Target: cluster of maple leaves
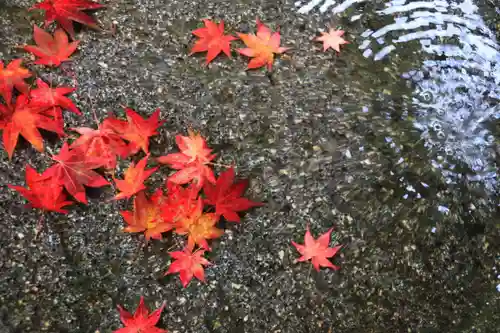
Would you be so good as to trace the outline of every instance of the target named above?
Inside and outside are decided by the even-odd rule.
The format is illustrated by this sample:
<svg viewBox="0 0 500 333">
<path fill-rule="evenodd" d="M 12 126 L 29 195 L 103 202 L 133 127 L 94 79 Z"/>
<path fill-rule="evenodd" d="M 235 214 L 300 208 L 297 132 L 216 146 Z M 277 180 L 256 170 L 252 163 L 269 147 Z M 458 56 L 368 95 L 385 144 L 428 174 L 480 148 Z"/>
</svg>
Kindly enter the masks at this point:
<svg viewBox="0 0 500 333">
<path fill-rule="evenodd" d="M 240 54 L 252 58 L 247 65 L 247 69 L 253 69 L 267 66 L 267 70 L 271 70 L 275 54 L 282 54 L 291 48 L 280 46 L 281 40 L 281 36 L 279 32 L 273 32 L 257 18 L 256 22 L 257 28 L 256 34 L 251 34 L 237 33 L 238 37 L 242 40 L 247 47 L 235 50 Z M 203 19 L 205 27 L 197 29 L 192 32 L 199 39 L 191 49 L 190 54 L 201 52 L 207 52 L 206 59 L 206 64 L 208 64 L 222 52 L 231 58 L 230 47 L 230 43 L 238 38 L 224 34 L 224 22 L 221 20 L 219 24 L 207 19 Z M 329 32 L 322 32 L 320 36 L 313 40 L 323 42 L 323 52 L 331 48 L 340 53 L 340 45 L 349 43 L 342 38 L 344 31 L 340 30 L 330 29 Z"/>
<path fill-rule="evenodd" d="M 203 255 L 211 249 L 207 241 L 222 236 L 223 231 L 217 227 L 221 218 L 231 222 L 240 222 L 239 212 L 261 205 L 242 196 L 248 185 L 248 180 L 237 180 L 233 165 L 216 177 L 212 168 L 216 157 L 202 136 L 190 131 L 187 136 L 177 135 L 175 140 L 180 151 L 153 159 L 158 163 L 167 165 L 177 171 L 166 179 L 164 187 L 149 195 L 145 182 L 159 167 L 145 168 L 150 157 L 149 141 L 164 121 L 159 120 L 160 111 L 156 110 L 147 120 L 131 109 L 125 108 L 126 120 L 110 115 L 99 124 L 96 129 L 85 127 L 71 128 L 80 136 L 71 142 L 65 141 L 58 154 L 52 156 L 53 164 L 40 174 L 27 164 L 25 178 L 26 186 L 8 185 L 26 198 L 33 208 L 67 214 L 66 207 L 74 203 L 70 198 L 88 205 L 85 188 L 112 185 L 104 175 L 111 177 L 118 192 L 111 200 L 133 199 L 133 209 L 120 212 L 126 224 L 124 232 L 143 233 L 146 240 L 162 238 L 162 234 L 171 231 L 188 239 L 182 251 L 169 252 L 173 260 L 166 274 L 178 273 L 184 289 L 194 277 L 205 282 L 204 267 L 211 264 Z M 4 101 L 0 106 L 0 123 L 4 148 L 11 160 L 20 135 L 26 139 L 37 151 L 44 152 L 43 140 L 39 129 L 56 133 L 61 137 L 66 136 L 62 113 L 66 110 L 81 116 L 80 111 L 67 95 L 75 91 L 75 87 L 55 87 L 39 78 L 35 79 L 36 87 L 30 86 L 25 80 L 33 77 L 33 73 L 22 65 L 22 59 L 16 59 L 7 64 L 0 60 L 0 95 Z M 93 28 L 98 28 L 96 21 L 82 10 L 100 9 L 103 5 L 87 0 L 44 0 L 31 8 L 45 10 L 45 27 L 55 20 L 59 25 L 53 35 L 35 25 L 33 35 L 36 45 L 27 45 L 22 48 L 36 57 L 34 64 L 55 67 L 67 62 L 80 43 L 76 40 L 72 20 Z M 280 47 L 280 33 L 272 31 L 257 19 L 257 34 L 237 34 L 247 47 L 236 51 L 251 58 L 248 69 L 266 66 L 271 70 L 275 54 L 285 53 L 290 48 Z M 205 18 L 205 26 L 192 32 L 198 38 L 190 53 L 207 52 L 206 65 L 222 52 L 231 58 L 230 43 L 237 38 L 224 34 L 224 22 L 216 23 Z M 302 256 L 297 261 L 312 260 L 313 267 L 319 271 L 320 267 L 339 269 L 328 260 L 341 249 L 341 245 L 329 248 L 332 228 L 315 240 L 307 227 L 304 245 L 291 242 Z M 114 331 L 119 333 L 132 332 L 159 333 L 168 331 L 156 327 L 165 304 L 150 314 L 142 298 L 133 316 L 118 305 L 120 317 L 125 327 Z M 323 50 L 330 48 L 340 51 L 340 45 L 348 43 L 341 37 L 344 31 L 331 29 L 315 39 L 324 43 Z M 122 179 L 115 178 L 116 161 L 134 156 L 141 151 L 146 155 L 136 163 L 131 162 Z"/>
</svg>

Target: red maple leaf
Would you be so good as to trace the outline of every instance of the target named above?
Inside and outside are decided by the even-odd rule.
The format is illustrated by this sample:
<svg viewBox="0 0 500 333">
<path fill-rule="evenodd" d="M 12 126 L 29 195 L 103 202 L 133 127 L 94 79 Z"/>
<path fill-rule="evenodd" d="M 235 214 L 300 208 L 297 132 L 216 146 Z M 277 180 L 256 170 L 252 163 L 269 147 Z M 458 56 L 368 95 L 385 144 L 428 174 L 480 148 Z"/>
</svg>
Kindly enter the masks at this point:
<svg viewBox="0 0 500 333">
<path fill-rule="evenodd" d="M 134 207 L 133 211 L 120 211 L 121 214 L 128 226 L 123 229 L 126 232 L 133 233 L 140 232 L 144 232 L 146 240 L 152 239 L 160 239 L 162 238 L 161 234 L 170 230 L 173 228 L 172 224 L 166 223 L 162 217 L 161 207 L 158 203 L 163 200 L 161 191 L 157 191 L 149 201 L 143 190 L 136 195 L 134 199 Z"/>
<path fill-rule="evenodd" d="M 133 316 L 120 305 L 117 306 L 120 315 L 120 319 L 125 327 L 119 329 L 114 331 L 114 333 L 167 333 L 167 330 L 161 329 L 156 327 L 159 320 L 162 312 L 165 306 L 165 303 L 162 304 L 160 308 L 149 314 L 149 310 L 144 303 L 144 299 L 141 295 L 139 304 Z"/>
<path fill-rule="evenodd" d="M 115 169 L 117 162 L 117 156 L 124 158 L 128 157 L 129 151 L 127 145 L 118 134 L 117 134 L 112 130 L 107 128 L 101 124 L 97 130 L 86 127 L 73 128 L 72 130 L 78 132 L 81 136 L 72 143 L 71 148 L 74 149 L 79 149 L 86 157 L 99 158 L 103 161 L 103 167 L 107 169 Z"/>
<path fill-rule="evenodd" d="M 81 11 L 84 10 L 91 10 L 104 7 L 103 5 L 87 0 L 43 0 L 43 1 L 34 5 L 30 10 L 36 9 L 45 10 L 45 27 L 46 27 L 55 20 L 73 39 L 74 33 L 73 25 L 71 21 L 75 21 L 84 25 L 86 25 L 97 30 L 98 27 L 95 20 L 90 16 Z"/>
<path fill-rule="evenodd" d="M 168 223 L 175 225 L 180 221 L 187 218 L 198 211 L 200 202 L 198 201 L 199 188 L 193 185 L 187 187 L 187 188 L 171 182 L 167 182 L 167 195 L 164 196 L 164 200 L 161 203 L 162 218 Z"/>
<path fill-rule="evenodd" d="M 196 36 L 200 38 L 195 44 L 191 50 L 189 55 L 199 52 L 203 52 L 207 51 L 206 64 L 210 63 L 221 51 L 231 58 L 230 49 L 230 42 L 237 39 L 233 36 L 229 35 L 224 35 L 224 22 L 221 20 L 219 24 L 207 19 L 203 19 L 205 27 L 194 30 L 192 33 Z"/>
<path fill-rule="evenodd" d="M 146 170 L 145 169 L 149 155 L 147 155 L 135 165 L 132 163 L 129 167 L 124 173 L 124 180 L 114 179 L 116 186 L 121 192 L 116 195 L 113 199 L 117 200 L 130 197 L 136 193 L 145 189 L 147 189 L 143 183 L 147 178 L 159 168 L 156 167 Z"/>
<path fill-rule="evenodd" d="M 11 159 L 20 134 L 39 151 L 42 152 L 44 148 L 42 137 L 38 129 L 39 128 L 54 132 L 60 135 L 64 135 L 63 127 L 61 122 L 44 114 L 41 109 L 32 105 L 28 100 L 27 95 L 21 95 L 17 97 L 14 105 L 10 104 L 4 105 L 0 104 L 0 127 L 3 131 L 3 139 L 4 147 L 10 159 Z"/>
<path fill-rule="evenodd" d="M 9 184 L 8 187 L 17 191 L 29 201 L 32 207 L 48 211 L 52 211 L 66 214 L 68 211 L 61 208 L 74 203 L 66 200 L 66 195 L 63 191 L 63 187 L 49 179 L 47 179 L 46 175 L 40 175 L 29 165 L 27 164 L 25 178 L 27 188 Z"/>
<path fill-rule="evenodd" d="M 103 126 L 113 129 L 117 133 L 124 139 L 130 143 L 129 151 L 131 155 L 135 154 L 141 148 L 147 155 L 149 152 L 149 137 L 159 134 L 156 129 L 165 122 L 163 121 L 159 121 L 159 117 L 160 109 L 156 110 L 149 119 L 143 119 L 140 115 L 130 108 L 126 108 L 125 110 L 127 117 L 127 121 L 122 120 L 111 117 L 108 118 L 103 121 Z"/>
<path fill-rule="evenodd" d="M 240 222 L 240 218 L 237 212 L 244 211 L 256 206 L 262 206 L 263 204 L 259 202 L 253 202 L 246 198 L 241 197 L 248 186 L 248 180 L 241 180 L 233 184 L 235 176 L 234 168 L 232 167 L 221 173 L 215 185 L 205 183 L 204 188 L 204 192 L 206 196 L 205 203 L 215 206 L 217 215 L 222 215 L 226 220 L 234 222 Z"/>
<path fill-rule="evenodd" d="M 342 37 L 345 32 L 342 30 L 336 30 L 332 28 L 330 28 L 329 32 L 321 32 L 322 35 L 313 39 L 316 41 L 323 42 L 323 50 L 324 52 L 330 48 L 330 47 L 337 51 L 338 52 L 340 52 L 340 45 L 344 44 L 348 44 L 350 42 L 345 41 Z"/>
<path fill-rule="evenodd" d="M 56 182 L 64 186 L 69 193 L 76 199 L 81 202 L 87 204 L 87 200 L 84 186 L 95 187 L 102 187 L 110 183 L 103 177 L 93 170 L 99 167 L 103 162 L 96 158 L 91 158 L 87 157 L 78 150 L 70 150 L 68 144 L 64 143 L 58 155 L 53 155 L 52 159 L 57 162 L 51 166 L 44 174 L 47 177 L 53 178 Z"/>
<path fill-rule="evenodd" d="M 51 87 L 41 79 L 37 78 L 36 82 L 38 87 L 35 89 L 31 89 L 29 93 L 30 104 L 36 107 L 49 109 L 47 108 L 58 107 L 62 109 L 66 109 L 78 115 L 81 115 L 81 113 L 72 100 L 65 96 L 66 95 L 72 93 L 76 89 L 71 87 L 59 87 L 53 88 Z"/>
<path fill-rule="evenodd" d="M 271 71 L 274 58 L 274 54 L 280 54 L 285 52 L 290 49 L 285 47 L 280 47 L 280 32 L 273 32 L 258 19 L 256 20 L 257 28 L 257 34 L 248 34 L 238 33 L 239 38 L 246 44 L 247 48 L 236 50 L 241 54 L 253 58 L 248 64 L 247 69 L 255 69 L 267 65 L 268 70 Z"/>
<path fill-rule="evenodd" d="M 165 275 L 179 273 L 181 282 L 185 289 L 191 280 L 192 280 L 193 276 L 199 280 L 205 282 L 204 266 L 210 265 L 210 262 L 206 259 L 203 256 L 206 250 L 204 249 L 199 249 L 193 253 L 193 246 L 188 245 L 181 251 L 169 252 L 170 256 L 176 261 L 170 264 L 169 268 Z"/>
<path fill-rule="evenodd" d="M 189 131 L 189 136 L 176 135 L 176 142 L 181 152 L 179 153 L 174 153 L 159 157 L 157 161 L 163 164 L 168 164 L 174 169 L 180 170 L 168 178 L 168 181 L 179 184 L 185 184 L 193 180 L 201 188 L 206 180 L 207 182 L 215 183 L 215 177 L 211 168 L 207 165 L 215 158 L 216 154 L 212 154 L 212 149 L 208 148 L 206 141 L 202 136 L 191 131 Z"/>
<path fill-rule="evenodd" d="M 56 30 L 53 36 L 44 30 L 35 25 L 34 30 L 33 37 L 37 45 L 38 46 L 31 45 L 27 45 L 22 48 L 26 51 L 32 53 L 39 58 L 33 63 L 36 64 L 57 67 L 63 62 L 70 61 L 69 56 L 74 53 L 80 41 L 74 41 L 69 43 L 67 34 L 61 29 Z"/>
<path fill-rule="evenodd" d="M 323 234 L 316 240 L 313 238 L 309 230 L 309 226 L 308 226 L 305 234 L 304 245 L 298 244 L 293 241 L 291 242 L 302 256 L 296 260 L 299 262 L 306 261 L 312 259 L 312 264 L 314 268 L 318 271 L 320 270 L 320 266 L 323 267 L 328 267 L 337 270 L 340 268 L 334 265 L 327 259 L 332 257 L 341 249 L 342 245 L 339 245 L 332 248 L 328 248 L 329 245 L 331 233 L 333 229 L 329 229 L 326 233 Z"/>
<path fill-rule="evenodd" d="M 6 66 L 5 67 L 3 61 L 0 60 L 0 94 L 4 99 L 7 104 L 11 103 L 12 95 L 12 91 L 15 87 L 19 91 L 26 94 L 29 90 L 29 85 L 23 80 L 30 77 L 31 77 L 32 73 L 27 69 L 21 66 L 23 59 L 15 59 Z"/>
</svg>

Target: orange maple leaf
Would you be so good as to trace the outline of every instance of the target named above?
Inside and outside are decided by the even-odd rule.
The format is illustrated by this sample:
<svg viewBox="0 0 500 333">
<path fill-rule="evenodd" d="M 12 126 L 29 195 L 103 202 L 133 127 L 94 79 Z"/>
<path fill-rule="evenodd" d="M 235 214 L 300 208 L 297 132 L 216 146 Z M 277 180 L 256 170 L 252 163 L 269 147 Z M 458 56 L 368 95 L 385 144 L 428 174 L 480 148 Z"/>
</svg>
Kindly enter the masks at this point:
<svg viewBox="0 0 500 333">
<path fill-rule="evenodd" d="M 4 147 L 11 160 L 19 135 L 23 136 L 26 140 L 32 144 L 38 151 L 42 152 L 44 148 L 42 137 L 37 128 L 41 128 L 58 134 L 62 136 L 65 135 L 61 122 L 48 116 L 43 113 L 44 110 L 30 104 L 26 95 L 21 95 L 17 97 L 14 105 L 10 104 L 4 105 L 0 104 L 0 127 L 3 131 L 3 139 Z"/>
<path fill-rule="evenodd" d="M 333 229 L 329 229 L 326 233 L 323 234 L 316 240 L 313 238 L 309 230 L 309 226 L 307 226 L 305 237 L 305 241 L 304 245 L 295 243 L 293 240 L 292 243 L 298 251 L 302 256 L 297 259 L 298 262 L 312 260 L 312 264 L 314 268 L 318 271 L 320 270 L 320 266 L 324 267 L 328 267 L 337 270 L 340 268 L 337 266 L 332 264 L 327 258 L 333 257 L 337 252 L 341 249 L 342 245 L 339 245 L 332 248 L 328 247 L 329 245 L 331 234 Z"/>
<path fill-rule="evenodd" d="M 323 51 L 327 51 L 330 47 L 338 52 L 340 52 L 340 45 L 345 44 L 349 44 L 349 42 L 345 40 L 341 37 L 346 32 L 342 30 L 336 30 L 332 28 L 330 28 L 329 32 L 321 32 L 322 35 L 313 39 L 316 41 L 323 42 Z"/>
<path fill-rule="evenodd" d="M 207 51 L 206 64 L 210 63 L 221 51 L 231 58 L 230 49 L 230 42 L 237 39 L 231 35 L 224 35 L 224 22 L 221 20 L 219 24 L 207 19 L 203 19 L 205 27 L 194 30 L 192 33 L 196 36 L 200 38 L 195 44 L 191 50 L 189 55 L 199 52 L 203 52 Z"/>
<path fill-rule="evenodd" d="M 124 180 L 114 179 L 116 186 L 121 192 L 116 195 L 113 199 L 117 200 L 130 197 L 136 193 L 145 189 L 144 181 L 153 173 L 158 169 L 158 167 L 150 168 L 152 169 L 145 170 L 146 165 L 149 155 L 147 155 L 135 165 L 132 163 L 129 167 L 124 173 Z"/>
<path fill-rule="evenodd" d="M 133 211 L 120 211 L 121 214 L 128 226 L 123 229 L 126 232 L 133 233 L 140 232 L 144 232 L 146 240 L 152 239 L 162 239 L 161 234 L 170 230 L 174 227 L 170 224 L 165 222 L 162 217 L 161 212 L 161 207 L 158 203 L 162 200 L 162 195 L 161 191 L 157 191 L 149 200 L 143 190 L 136 195 L 134 199 L 134 207 Z"/>
<path fill-rule="evenodd" d="M 215 226 L 219 219 L 217 215 L 213 213 L 203 213 L 203 206 L 202 199 L 199 197 L 198 202 L 197 209 L 187 217 L 177 222 L 175 228 L 175 233 L 182 235 L 188 235 L 188 245 L 194 247 L 195 243 L 204 249 L 211 250 L 206 240 L 218 238 L 225 232 L 223 230 L 219 229 Z"/>
<path fill-rule="evenodd" d="M 25 94 L 29 92 L 29 85 L 23 80 L 30 77 L 31 77 L 32 73 L 27 69 L 21 66 L 22 59 L 15 59 L 6 66 L 5 67 L 3 61 L 0 60 L 0 94 L 4 99 L 7 104 L 11 104 L 12 95 L 12 91 L 14 87 L 19 91 Z"/>
<path fill-rule="evenodd" d="M 35 25 L 34 28 L 33 37 L 37 45 L 38 46 L 31 45 L 27 45 L 22 48 L 26 51 L 32 53 L 39 58 L 33 63 L 36 64 L 57 67 L 63 62 L 70 61 L 69 56 L 74 53 L 80 41 L 74 41 L 69 43 L 67 34 L 61 29 L 56 30 L 53 36 L 44 30 Z"/>
<path fill-rule="evenodd" d="M 185 184 L 195 179 L 196 184 L 201 188 L 206 180 L 211 183 L 215 183 L 215 177 L 211 168 L 207 165 L 215 158 L 216 154 L 212 154 L 212 149 L 209 148 L 204 138 L 200 135 L 188 130 L 189 136 L 176 135 L 176 142 L 181 152 L 169 154 L 168 155 L 157 158 L 158 163 L 167 164 L 174 169 L 180 170 L 167 179 L 171 182 L 179 184 Z"/>
<path fill-rule="evenodd" d="M 157 129 L 165 121 L 159 121 L 159 117 L 160 109 L 156 110 L 149 119 L 145 119 L 133 110 L 129 108 L 124 108 L 127 116 L 127 121 L 122 120 L 111 117 L 108 118 L 103 121 L 103 127 L 111 128 L 124 139 L 129 142 L 130 155 L 134 154 L 141 148 L 147 155 L 149 152 L 149 137 L 158 134 Z"/>
<path fill-rule="evenodd" d="M 252 69 L 261 67 L 267 65 L 268 70 L 271 71 L 274 58 L 274 54 L 280 54 L 285 52 L 290 49 L 286 47 L 280 47 L 280 32 L 273 32 L 258 19 L 256 20 L 257 28 L 257 34 L 248 34 L 238 33 L 239 38 L 246 44 L 247 48 L 236 50 L 241 54 L 253 58 L 248 64 L 247 69 Z"/>
</svg>

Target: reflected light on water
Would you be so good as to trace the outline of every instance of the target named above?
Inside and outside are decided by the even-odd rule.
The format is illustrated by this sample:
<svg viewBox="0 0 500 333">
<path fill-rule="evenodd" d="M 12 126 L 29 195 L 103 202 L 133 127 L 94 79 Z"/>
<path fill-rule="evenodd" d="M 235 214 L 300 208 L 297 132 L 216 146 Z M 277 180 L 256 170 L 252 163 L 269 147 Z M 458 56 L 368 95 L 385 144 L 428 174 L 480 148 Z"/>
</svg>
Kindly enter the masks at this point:
<svg viewBox="0 0 500 333">
<path fill-rule="evenodd" d="M 467 180 L 482 182 L 487 189 L 493 191 L 498 188 L 498 172 L 494 160 L 494 137 L 487 127 L 490 120 L 500 119 L 500 50 L 494 34 L 487 26 L 478 12 L 478 8 L 472 0 L 444 1 L 440 0 L 428 1 L 393 0 L 385 2 L 385 8 L 369 13 L 361 11 L 352 15 L 350 20 L 356 20 L 365 15 L 392 16 L 392 22 L 375 31 L 368 29 L 362 33 L 359 48 L 367 58 L 371 58 L 376 61 L 386 58 L 410 41 L 419 41 L 424 59 L 421 67 L 402 74 L 415 88 L 410 108 L 413 109 L 414 126 L 419 130 L 431 157 L 431 162 L 446 178 L 448 183 L 455 183 L 463 177 L 455 171 L 457 161 L 465 163 L 470 170 Z M 332 0 L 296 1 L 298 12 L 304 14 L 318 12 L 327 15 L 341 13 L 352 6 L 367 1 L 361 0 L 336 1 Z"/>
</svg>

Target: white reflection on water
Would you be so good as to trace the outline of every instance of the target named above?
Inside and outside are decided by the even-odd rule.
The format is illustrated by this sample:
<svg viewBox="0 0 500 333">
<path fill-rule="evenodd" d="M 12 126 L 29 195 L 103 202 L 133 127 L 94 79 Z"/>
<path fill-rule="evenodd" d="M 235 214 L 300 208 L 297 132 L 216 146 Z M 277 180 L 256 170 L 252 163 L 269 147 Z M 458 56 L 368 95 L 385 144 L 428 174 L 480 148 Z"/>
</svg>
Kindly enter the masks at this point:
<svg viewBox="0 0 500 333">
<path fill-rule="evenodd" d="M 362 34 L 359 48 L 367 58 L 371 58 L 375 61 L 388 57 L 411 41 L 420 42 L 422 52 L 428 55 L 421 68 L 402 74 L 416 87 L 412 103 L 415 114 L 415 127 L 420 130 L 426 146 L 431 152 L 433 165 L 442 172 L 450 183 L 458 181 L 462 175 L 455 172 L 456 161 L 464 162 L 474 172 L 466 177 L 471 181 L 481 181 L 488 189 L 493 190 L 498 187 L 498 174 L 497 167 L 492 159 L 494 138 L 486 127 L 487 123 L 494 118 L 500 118 L 500 48 L 492 31 L 487 27 L 472 0 L 439 0 L 427 1 L 394 0 L 386 2 L 385 7 L 377 11 L 376 15 L 393 17 L 393 22 L 375 31 L 367 30 Z M 305 14 L 318 11 L 324 15 L 341 13 L 353 5 L 368 1 L 362 0 L 335 1 L 331 0 L 304 0 L 295 2 L 299 12 Z M 351 16 L 351 20 L 356 20 L 365 15 L 374 13 L 357 12 Z"/>
</svg>

